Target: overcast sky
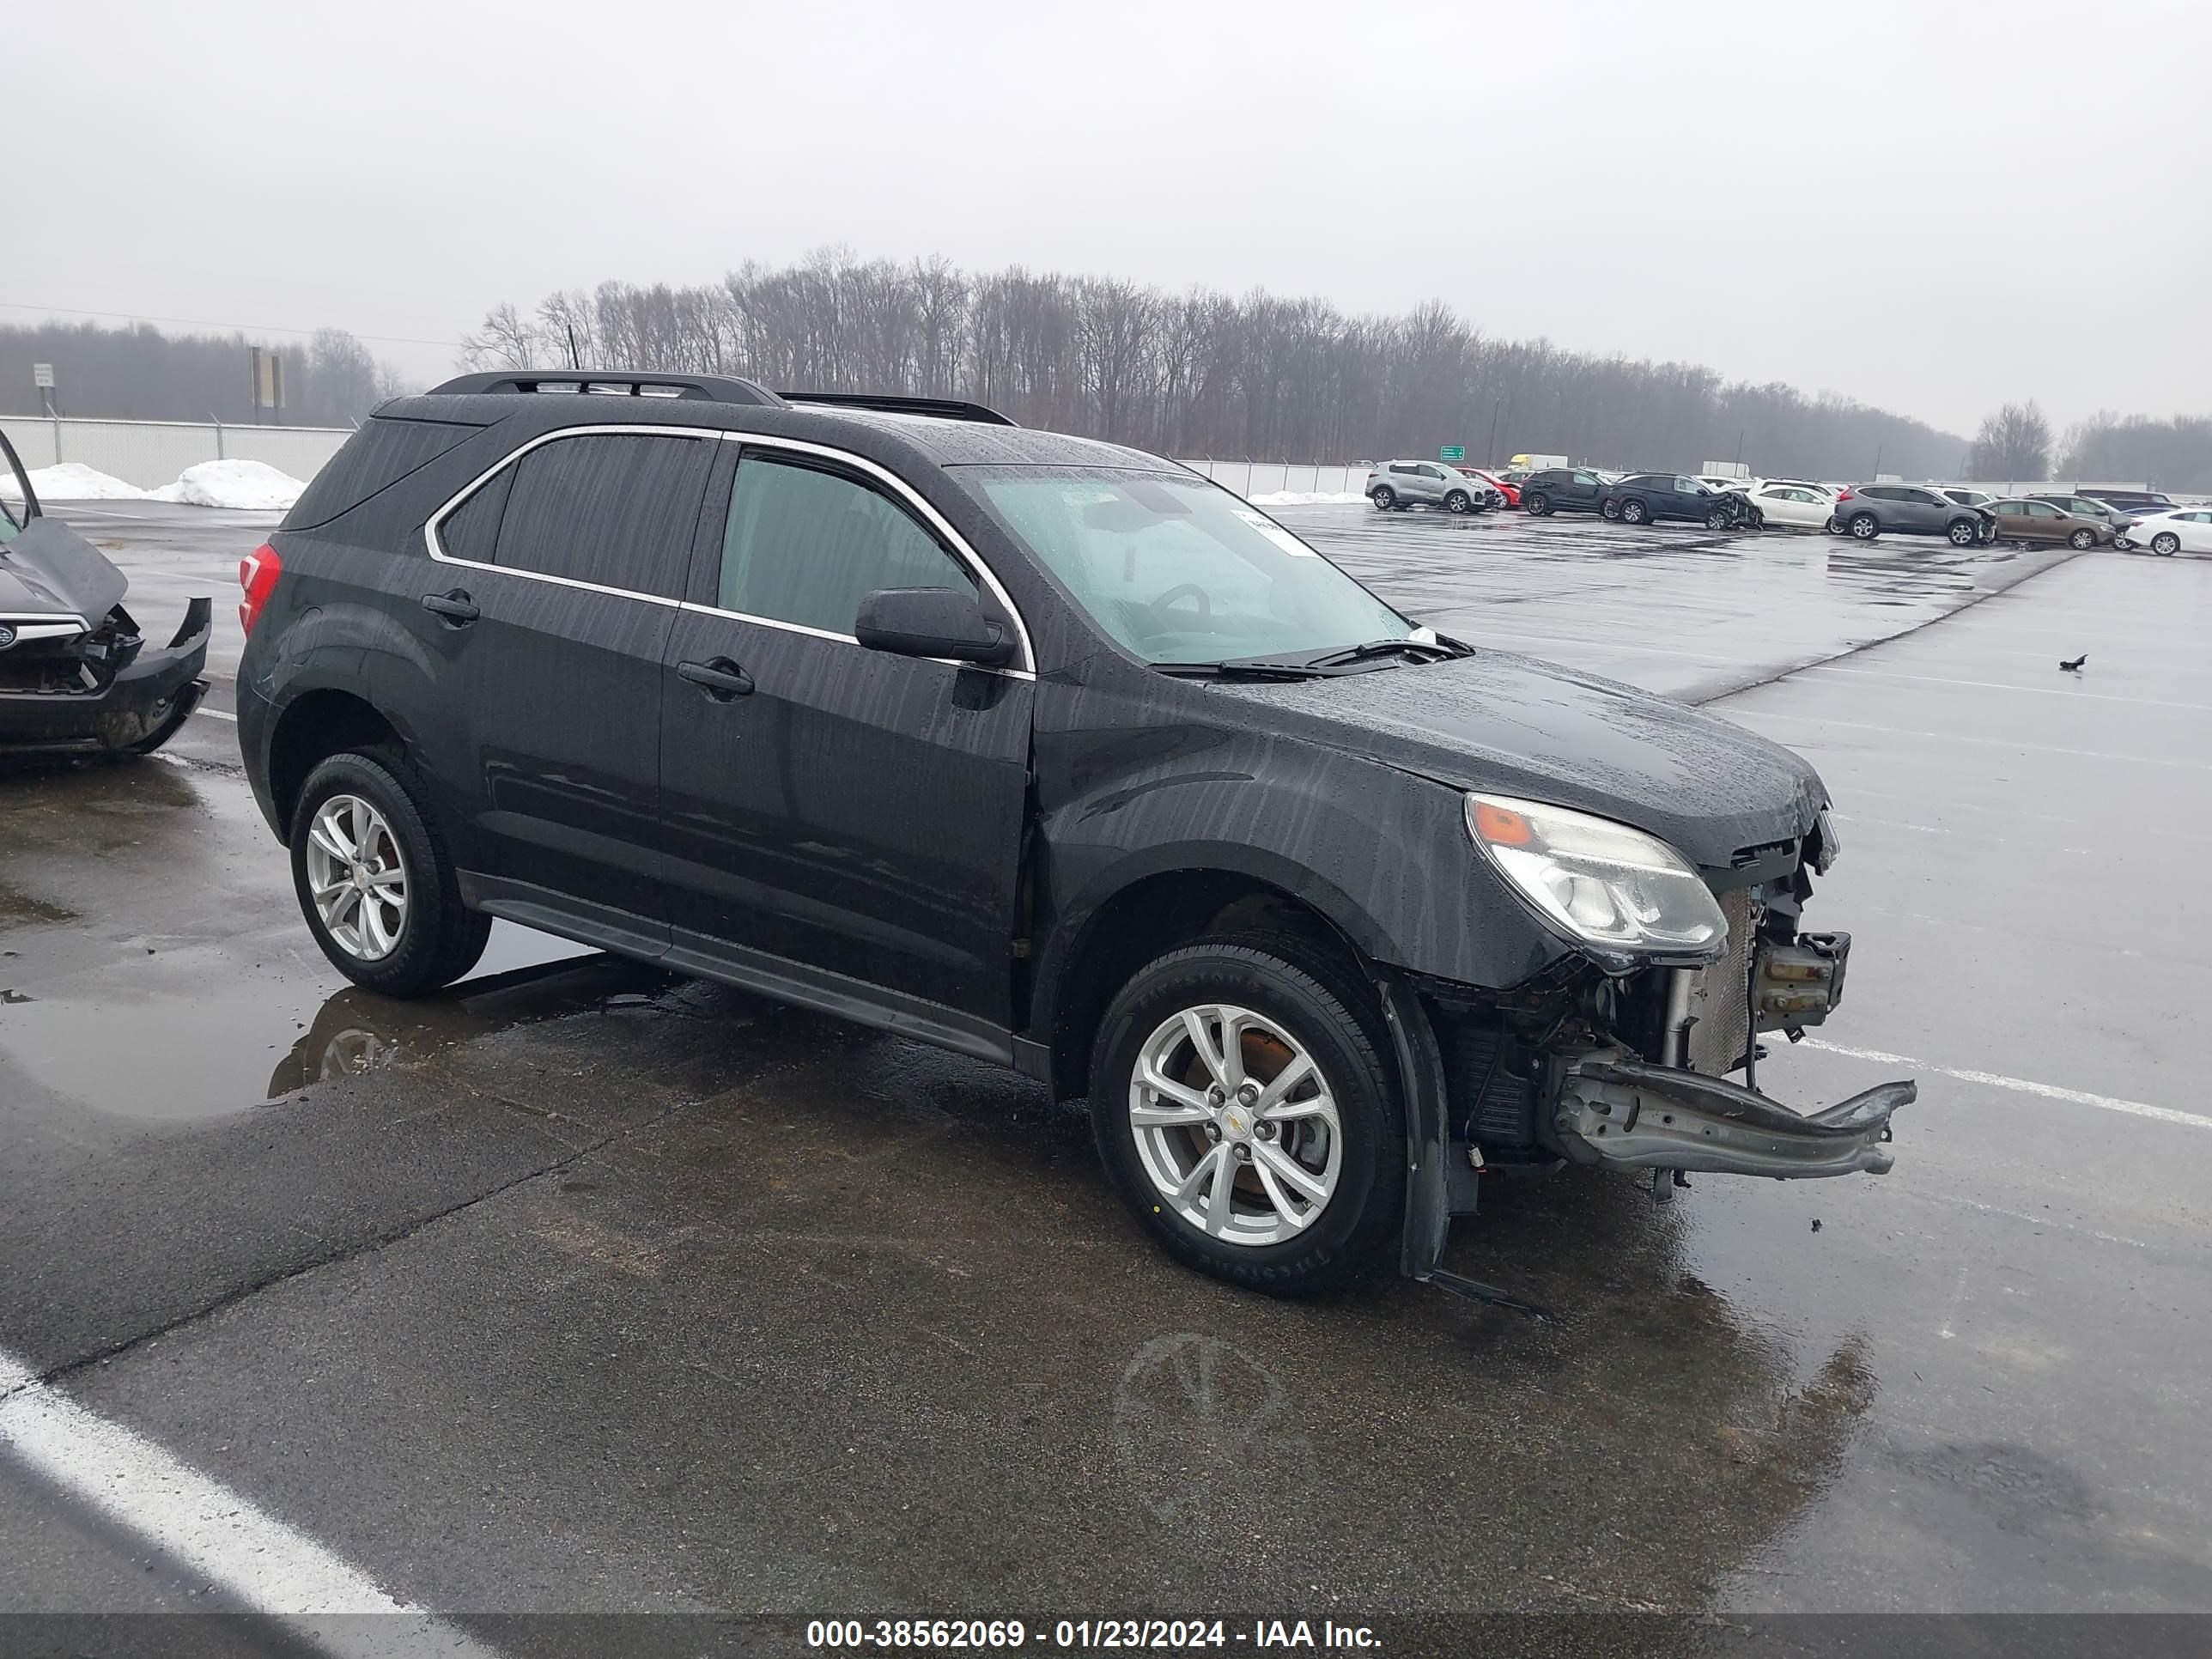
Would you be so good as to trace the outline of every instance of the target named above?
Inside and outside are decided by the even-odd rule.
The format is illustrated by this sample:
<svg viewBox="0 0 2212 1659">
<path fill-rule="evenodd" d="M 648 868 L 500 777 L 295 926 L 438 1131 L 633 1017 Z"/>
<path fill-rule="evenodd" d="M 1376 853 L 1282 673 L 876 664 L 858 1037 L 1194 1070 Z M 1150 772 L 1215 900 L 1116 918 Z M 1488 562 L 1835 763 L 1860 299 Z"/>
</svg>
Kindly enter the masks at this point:
<svg viewBox="0 0 2212 1659">
<path fill-rule="evenodd" d="M 346 326 L 411 375 L 437 376 L 489 306 L 604 278 L 702 282 L 748 258 L 782 263 L 829 243 L 900 260 L 937 252 L 973 270 L 1006 264 L 1326 298 L 1345 308 L 1398 310 L 1439 296 L 1489 333 L 1710 364 L 1728 374 L 1840 392 L 1964 432 L 2001 400 L 2036 396 L 2060 424 L 2094 410 L 2212 413 L 2212 6 L 2197 0 L 1982 0 L 1462 4 L 1002 0 L 448 0 L 325 7 L 284 0 L 72 3 L 10 9 L 0 122 L 12 187 L 0 302 L 270 327 Z"/>
</svg>

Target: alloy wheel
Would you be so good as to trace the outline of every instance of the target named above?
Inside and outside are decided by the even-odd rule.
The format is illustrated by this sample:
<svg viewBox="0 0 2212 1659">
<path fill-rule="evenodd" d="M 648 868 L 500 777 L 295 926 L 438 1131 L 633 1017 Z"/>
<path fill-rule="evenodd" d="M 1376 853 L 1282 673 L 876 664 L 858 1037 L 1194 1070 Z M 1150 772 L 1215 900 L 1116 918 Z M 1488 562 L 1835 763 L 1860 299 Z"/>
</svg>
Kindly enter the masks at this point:
<svg viewBox="0 0 2212 1659">
<path fill-rule="evenodd" d="M 1143 1043 L 1131 1079 L 1128 1107 L 1139 1159 L 1161 1203 L 1200 1231 L 1229 1244 L 1255 1249 L 1276 1244 L 1302 1233 L 1317 1219 L 1337 1189 L 1344 1139 L 1334 1092 L 1308 1051 L 1278 1024 L 1253 1010 L 1224 1004 L 1206 1004 L 1182 1010 L 1162 1023 Z"/>
<path fill-rule="evenodd" d="M 333 794 L 317 809 L 309 827 L 306 860 L 311 897 L 324 929 L 342 951 L 362 961 L 381 960 L 396 948 L 404 931 L 409 907 L 408 872 L 389 823 L 372 804 L 357 795 Z"/>
</svg>

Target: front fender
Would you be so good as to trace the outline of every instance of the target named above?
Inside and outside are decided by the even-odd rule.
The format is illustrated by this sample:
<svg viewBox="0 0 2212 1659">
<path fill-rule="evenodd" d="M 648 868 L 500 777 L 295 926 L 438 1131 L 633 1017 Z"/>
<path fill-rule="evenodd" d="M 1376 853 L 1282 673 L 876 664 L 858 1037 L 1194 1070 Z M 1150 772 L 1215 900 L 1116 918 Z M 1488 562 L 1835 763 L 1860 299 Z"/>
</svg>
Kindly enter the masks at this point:
<svg viewBox="0 0 2212 1659">
<path fill-rule="evenodd" d="M 1566 950 L 1535 921 L 1468 841 L 1462 793 L 1441 783 L 1324 746 L 1249 731 L 1185 731 L 1178 742 L 1152 741 L 1125 765 L 1100 764 L 1097 752 L 1069 761 L 1041 733 L 1039 750 L 1041 852 L 1033 937 L 1047 942 L 1036 971 L 1033 1029 L 1054 1030 L 1061 988 L 1100 910 L 1139 883 L 1169 872 L 1216 871 L 1250 877 L 1310 905 L 1374 963 L 1455 983 L 1502 988 L 1524 981 Z"/>
</svg>

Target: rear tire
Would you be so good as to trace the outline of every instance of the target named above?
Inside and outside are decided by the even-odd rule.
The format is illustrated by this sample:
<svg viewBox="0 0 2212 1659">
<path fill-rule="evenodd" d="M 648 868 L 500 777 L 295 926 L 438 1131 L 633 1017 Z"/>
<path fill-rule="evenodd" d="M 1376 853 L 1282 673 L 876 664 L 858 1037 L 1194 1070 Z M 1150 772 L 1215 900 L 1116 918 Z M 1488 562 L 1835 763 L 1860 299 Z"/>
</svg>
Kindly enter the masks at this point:
<svg viewBox="0 0 2212 1659">
<path fill-rule="evenodd" d="M 1532 517 L 1550 516 L 1553 510 L 1552 502 L 1547 495 L 1540 491 L 1526 495 L 1522 498 L 1524 510 Z"/>
<path fill-rule="evenodd" d="M 2171 556 L 2176 554 L 2180 547 L 2178 534 L 2168 532 L 2154 535 L 2150 544 L 2153 551 L 2159 556 Z"/>
<path fill-rule="evenodd" d="M 1849 519 L 1846 527 L 1852 538 L 1863 541 L 1870 541 L 1880 534 L 1879 522 L 1872 514 L 1858 514 Z"/>
<path fill-rule="evenodd" d="M 1371 491 L 1370 498 L 1376 510 L 1386 512 L 1391 510 L 1395 501 L 1395 493 L 1389 486 L 1381 486 Z"/>
<path fill-rule="evenodd" d="M 428 994 L 470 972 L 483 953 L 492 919 L 462 904 L 455 866 L 421 800 L 424 793 L 403 755 L 382 750 L 340 752 L 318 763 L 304 781 L 294 814 L 289 841 L 295 890 L 311 933 L 331 963 L 358 986 L 403 1000 Z M 389 948 L 372 956 L 342 939 L 317 902 L 311 869 L 312 837 L 324 807 L 342 799 L 364 804 L 370 812 L 360 821 L 381 821 L 374 861 L 400 872 L 398 919 Z M 352 915 L 363 915 L 370 902 L 365 894 L 355 902 Z M 347 916 L 338 915 L 334 925 L 346 931 Z M 325 850 L 321 855 L 325 870 L 334 862 Z"/>
<path fill-rule="evenodd" d="M 1164 955 L 1139 971 L 1114 999 L 1101 1024 L 1091 1067 L 1091 1111 L 1100 1155 L 1141 1226 L 1177 1261 L 1232 1284 L 1278 1294 L 1312 1293 L 1363 1276 L 1390 1255 L 1402 1224 L 1407 1172 L 1403 1117 L 1372 991 L 1328 955 L 1297 939 L 1247 935 L 1208 939 Z M 1255 1111 L 1227 1090 L 1217 1103 L 1208 1092 L 1219 1075 L 1180 1022 L 1189 1012 L 1228 1065 L 1221 1018 L 1229 1011 L 1254 1017 L 1237 1042 L 1236 1073 L 1250 1062 L 1257 1085 L 1304 1058 L 1314 1068 L 1315 1094 L 1300 1102 L 1304 1083 L 1287 1091 L 1304 1114 L 1268 1121 L 1264 1094 Z M 1138 1082 L 1146 1057 L 1181 1092 L 1164 1095 Z M 1138 1124 L 1133 1114 L 1140 1107 L 1148 1114 L 1176 1113 L 1179 1122 Z M 1173 1190 L 1177 1176 L 1200 1182 L 1179 1204 Z M 1212 1225 L 1214 1193 L 1222 1194 L 1221 1223 Z M 1212 1173 L 1224 1170 L 1227 1187 L 1212 1187 Z M 1314 1104 L 1326 1097 L 1333 1125 Z M 1313 1202 L 1309 1189 L 1327 1186 L 1325 1197 Z"/>
<path fill-rule="evenodd" d="M 1619 517 L 1621 521 L 1631 526 L 1642 526 L 1650 520 L 1650 510 L 1641 499 L 1632 497 L 1621 502 L 1619 507 Z"/>
</svg>

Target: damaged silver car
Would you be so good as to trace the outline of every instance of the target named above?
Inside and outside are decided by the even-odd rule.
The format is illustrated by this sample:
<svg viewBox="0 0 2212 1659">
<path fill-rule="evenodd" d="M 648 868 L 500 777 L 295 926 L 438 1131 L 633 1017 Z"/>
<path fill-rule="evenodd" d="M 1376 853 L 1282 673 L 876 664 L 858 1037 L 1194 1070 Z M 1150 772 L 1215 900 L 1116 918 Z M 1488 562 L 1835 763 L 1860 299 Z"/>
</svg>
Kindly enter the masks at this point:
<svg viewBox="0 0 2212 1659">
<path fill-rule="evenodd" d="M 123 602 L 130 584 L 122 571 L 69 526 L 45 514 L 13 445 L 0 433 L 0 757 L 143 755 L 158 749 L 181 728 L 206 690 L 203 673 L 211 629 L 210 599 L 194 598 L 167 646 L 150 648 Z"/>
</svg>

